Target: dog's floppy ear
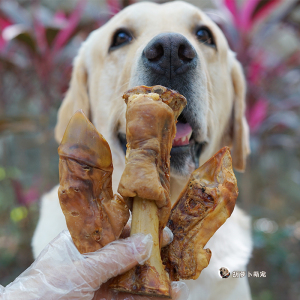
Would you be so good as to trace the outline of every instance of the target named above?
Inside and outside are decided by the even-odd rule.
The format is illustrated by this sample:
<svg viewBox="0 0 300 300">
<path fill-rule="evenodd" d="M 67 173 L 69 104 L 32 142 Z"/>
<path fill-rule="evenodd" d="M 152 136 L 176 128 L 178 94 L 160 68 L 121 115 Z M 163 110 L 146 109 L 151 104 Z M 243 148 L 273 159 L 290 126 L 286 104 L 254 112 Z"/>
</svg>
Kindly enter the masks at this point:
<svg viewBox="0 0 300 300">
<path fill-rule="evenodd" d="M 249 138 L 249 129 L 245 114 L 246 102 L 245 104 L 246 89 L 246 85 L 244 76 L 243 71 L 241 65 L 236 58 L 233 58 L 233 62 L 231 72 L 234 93 L 233 112 L 232 144 L 232 154 L 233 166 L 237 171 L 244 172 L 246 165 L 246 160 L 249 153 L 250 155 Z"/>
<path fill-rule="evenodd" d="M 60 143 L 62 139 L 65 130 L 67 126 L 70 119 L 77 110 L 82 109 L 89 119 L 89 110 L 90 112 L 89 102 L 87 80 L 88 79 L 87 72 L 84 59 L 84 48 L 82 47 L 74 61 L 74 65 L 72 73 L 72 76 L 69 88 L 60 108 L 58 112 L 58 116 L 57 123 L 55 129 L 55 138 L 58 143 Z"/>
</svg>

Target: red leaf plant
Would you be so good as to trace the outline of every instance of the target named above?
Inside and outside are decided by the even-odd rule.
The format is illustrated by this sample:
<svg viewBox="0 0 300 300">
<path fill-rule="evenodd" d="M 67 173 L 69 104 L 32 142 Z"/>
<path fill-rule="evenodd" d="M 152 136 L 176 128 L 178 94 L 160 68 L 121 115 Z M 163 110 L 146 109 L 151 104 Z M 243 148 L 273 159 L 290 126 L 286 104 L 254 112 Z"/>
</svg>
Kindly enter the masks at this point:
<svg viewBox="0 0 300 300">
<path fill-rule="evenodd" d="M 231 0 L 214 0 L 217 9 L 209 12 L 211 18 L 215 20 L 224 32 L 228 39 L 230 45 L 243 65 L 247 82 L 247 116 L 250 128 L 252 134 L 262 134 L 261 130 L 265 128 L 270 129 L 270 126 L 261 126 L 265 123 L 269 123 L 270 114 L 282 110 L 282 101 L 286 100 L 288 104 L 289 99 L 294 99 L 295 90 L 280 89 L 280 85 L 284 85 L 284 79 L 290 71 L 299 65 L 300 52 L 298 48 L 293 49 L 290 53 L 283 55 L 279 55 L 276 51 L 276 46 L 272 49 L 268 48 L 268 42 L 276 42 L 278 39 L 278 29 L 294 32 L 295 37 L 299 36 L 299 28 L 292 27 L 289 19 L 293 10 L 300 5 L 300 1 L 293 0 L 288 3 L 282 0 L 247 0 L 243 1 Z M 276 124 L 272 123 L 274 128 L 276 128 Z M 300 106 L 300 101 L 295 104 Z"/>
</svg>

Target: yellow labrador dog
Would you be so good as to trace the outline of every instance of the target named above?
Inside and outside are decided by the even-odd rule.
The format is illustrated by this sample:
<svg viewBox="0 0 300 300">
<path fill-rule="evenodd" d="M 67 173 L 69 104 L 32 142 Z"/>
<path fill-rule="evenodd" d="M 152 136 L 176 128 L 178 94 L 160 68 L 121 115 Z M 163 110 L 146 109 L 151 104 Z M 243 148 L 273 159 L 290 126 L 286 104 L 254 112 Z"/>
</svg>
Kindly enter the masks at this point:
<svg viewBox="0 0 300 300">
<path fill-rule="evenodd" d="M 174 202 L 185 184 L 191 172 L 208 159 L 224 145 L 231 145 L 234 168 L 240 171 L 244 170 L 249 148 L 248 128 L 245 117 L 245 84 L 241 66 L 230 49 L 222 32 L 201 10 L 187 3 L 178 1 L 161 5 L 153 3 L 144 2 L 132 5 L 123 10 L 102 27 L 94 31 L 83 44 L 75 61 L 70 87 L 59 111 L 55 135 L 59 143 L 69 120 L 76 110 L 82 109 L 106 139 L 111 147 L 114 165 L 113 186 L 115 193 L 124 167 L 126 138 L 125 131 L 125 105 L 121 96 L 127 89 L 140 85 L 150 86 L 159 84 L 176 90 L 187 98 L 188 104 L 180 116 L 171 154 L 171 197 Z M 204 299 L 247 299 L 251 299 L 247 278 L 220 278 L 218 269 L 225 267 L 231 270 L 245 271 L 252 249 L 249 219 L 237 206 L 232 215 L 210 240 L 207 245 L 212 251 L 211 262 L 197 280 L 188 282 L 191 300 Z M 60 209 L 56 187 L 42 198 L 40 217 L 32 242 L 34 255 L 37 256 L 46 244 L 66 227 L 65 219 Z"/>
</svg>

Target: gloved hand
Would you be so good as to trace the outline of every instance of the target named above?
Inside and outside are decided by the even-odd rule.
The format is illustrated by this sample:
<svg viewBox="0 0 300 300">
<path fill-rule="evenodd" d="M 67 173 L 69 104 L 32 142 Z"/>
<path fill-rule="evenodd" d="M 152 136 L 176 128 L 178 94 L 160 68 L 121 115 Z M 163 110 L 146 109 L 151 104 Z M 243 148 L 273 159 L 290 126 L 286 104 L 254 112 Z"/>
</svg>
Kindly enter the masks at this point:
<svg viewBox="0 0 300 300">
<path fill-rule="evenodd" d="M 125 299 L 148 299 L 146 298 L 126 298 L 120 295 L 104 295 L 107 285 L 102 285 L 109 279 L 127 271 L 139 263 L 142 263 L 148 259 L 150 255 L 152 246 L 152 239 L 151 235 L 146 235 L 138 234 L 124 240 L 122 239 L 113 242 L 101 249 L 95 252 L 82 255 L 79 253 L 72 240 L 68 231 L 63 231 L 50 243 L 45 248 L 33 264 L 25 271 L 13 282 L 4 288 L 0 284 L 0 295 L 1 300 L 11 300 L 20 299 L 24 300 L 43 299 L 47 300 L 51 299 L 55 300 L 60 299 L 93 299 L 95 291 L 97 291 L 97 299 L 108 300 L 114 299 L 113 297 L 118 300 Z M 100 285 L 103 290 L 101 297 L 101 288 L 98 292 Z M 187 289 L 185 285 L 182 289 L 186 292 Z M 184 298 L 179 299 L 187 299 L 186 293 Z"/>
</svg>

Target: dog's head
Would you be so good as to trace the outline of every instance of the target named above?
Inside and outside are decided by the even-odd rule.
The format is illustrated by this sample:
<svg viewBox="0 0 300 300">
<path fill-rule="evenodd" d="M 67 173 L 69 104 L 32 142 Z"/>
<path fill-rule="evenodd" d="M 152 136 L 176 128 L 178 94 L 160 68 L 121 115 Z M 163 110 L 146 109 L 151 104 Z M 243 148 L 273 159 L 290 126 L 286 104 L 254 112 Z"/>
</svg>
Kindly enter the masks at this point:
<svg viewBox="0 0 300 300">
<path fill-rule="evenodd" d="M 124 162 L 124 147 L 126 143 L 125 128 L 125 105 L 121 95 L 128 89 L 138 85 L 163 85 L 177 91 L 186 97 L 188 104 L 180 116 L 171 154 L 171 176 L 188 176 L 199 164 L 199 158 L 201 165 L 223 146 L 227 145 L 232 147 L 233 166 L 238 170 L 244 170 L 247 155 L 249 151 L 248 142 L 248 128 L 245 117 L 245 85 L 242 70 L 219 27 L 200 10 L 188 3 L 176 1 L 162 5 L 144 2 L 129 6 L 114 17 L 102 27 L 92 32 L 81 48 L 75 62 L 70 87 L 59 112 L 55 138 L 60 141 L 69 120 L 76 110 L 82 109 L 111 145 L 115 165 L 121 155 Z"/>
<path fill-rule="evenodd" d="M 219 269 L 220 273 L 220 274 L 222 278 L 228 276 L 229 274 L 229 270 L 227 268 L 223 267 Z"/>
</svg>

